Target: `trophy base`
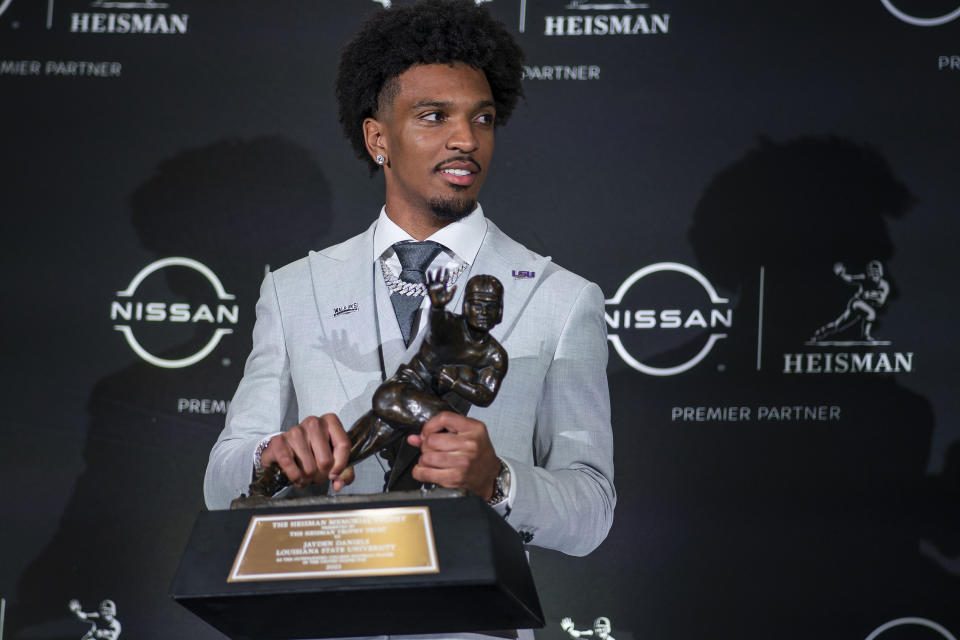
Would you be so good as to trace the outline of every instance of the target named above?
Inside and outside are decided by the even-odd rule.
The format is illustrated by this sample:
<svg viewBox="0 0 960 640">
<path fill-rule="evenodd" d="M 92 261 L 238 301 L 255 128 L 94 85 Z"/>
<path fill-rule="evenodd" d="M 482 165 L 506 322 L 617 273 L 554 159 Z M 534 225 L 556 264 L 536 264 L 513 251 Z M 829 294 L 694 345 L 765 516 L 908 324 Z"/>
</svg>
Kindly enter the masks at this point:
<svg viewBox="0 0 960 640">
<path fill-rule="evenodd" d="M 437 490 L 387 493 L 365 496 L 331 496 L 276 500 L 245 500 L 242 508 L 200 513 L 171 588 L 172 598 L 234 640 L 312 638 L 398 634 L 485 632 L 502 637 L 504 629 L 543 627 L 543 615 L 519 534 L 478 497 L 461 491 Z"/>
</svg>

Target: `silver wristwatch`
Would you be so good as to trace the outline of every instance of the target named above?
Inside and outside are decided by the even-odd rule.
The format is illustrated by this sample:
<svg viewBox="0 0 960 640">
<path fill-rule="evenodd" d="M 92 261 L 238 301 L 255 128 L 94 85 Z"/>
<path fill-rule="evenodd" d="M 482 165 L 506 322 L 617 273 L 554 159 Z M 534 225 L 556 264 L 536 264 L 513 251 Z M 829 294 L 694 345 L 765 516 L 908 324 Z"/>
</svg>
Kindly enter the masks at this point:
<svg viewBox="0 0 960 640">
<path fill-rule="evenodd" d="M 493 494 L 487 501 L 487 505 L 494 506 L 505 500 L 509 494 L 511 478 L 509 467 L 501 460 L 501 466 L 500 471 L 495 481 Z"/>
</svg>

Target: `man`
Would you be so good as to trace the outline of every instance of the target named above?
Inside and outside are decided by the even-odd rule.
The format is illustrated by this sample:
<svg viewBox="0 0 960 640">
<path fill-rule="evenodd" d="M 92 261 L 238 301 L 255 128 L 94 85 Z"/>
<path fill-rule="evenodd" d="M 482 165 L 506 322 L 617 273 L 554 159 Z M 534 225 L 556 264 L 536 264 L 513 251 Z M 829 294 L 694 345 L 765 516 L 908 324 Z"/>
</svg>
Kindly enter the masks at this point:
<svg viewBox="0 0 960 640">
<path fill-rule="evenodd" d="M 603 541 L 612 521 L 614 503 L 612 441 L 605 369 L 607 353 L 601 289 L 513 242 L 485 217 L 476 200 L 492 158 L 495 124 L 504 124 L 521 94 L 522 53 L 502 25 L 468 1 L 433 0 L 383 11 L 368 20 L 343 53 L 336 83 L 342 124 L 357 153 L 385 178 L 386 204 L 376 222 L 365 233 L 266 275 L 258 304 L 253 349 L 221 435 L 211 453 L 204 485 L 209 508 L 224 508 L 247 487 L 255 469 L 276 462 L 294 485 L 357 493 L 381 492 L 390 461 L 380 453 L 346 469 L 350 445 L 344 429 L 370 410 L 375 389 L 404 362 L 410 362 L 424 338 L 423 306 L 425 272 L 447 270 L 449 285 L 469 275 L 490 274 L 503 282 L 502 320 L 490 332 L 509 354 L 509 369 L 492 404 L 472 408 L 469 417 L 443 411 L 398 444 L 421 452 L 410 473 L 416 482 L 469 490 L 490 502 L 527 542 L 581 556 Z M 460 307 L 465 291 L 458 286 L 450 308 Z"/>
</svg>

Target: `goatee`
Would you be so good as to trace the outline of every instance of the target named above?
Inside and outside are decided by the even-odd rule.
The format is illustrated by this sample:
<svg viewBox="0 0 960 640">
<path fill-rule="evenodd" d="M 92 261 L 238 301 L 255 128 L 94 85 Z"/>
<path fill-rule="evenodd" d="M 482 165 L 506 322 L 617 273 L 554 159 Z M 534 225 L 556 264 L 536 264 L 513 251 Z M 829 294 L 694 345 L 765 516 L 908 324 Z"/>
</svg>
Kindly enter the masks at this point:
<svg viewBox="0 0 960 640">
<path fill-rule="evenodd" d="M 453 222 L 461 219 L 467 216 L 477 207 L 477 200 L 468 200 L 457 198 L 435 198 L 429 201 L 429 206 L 437 219 L 447 222 Z"/>
</svg>

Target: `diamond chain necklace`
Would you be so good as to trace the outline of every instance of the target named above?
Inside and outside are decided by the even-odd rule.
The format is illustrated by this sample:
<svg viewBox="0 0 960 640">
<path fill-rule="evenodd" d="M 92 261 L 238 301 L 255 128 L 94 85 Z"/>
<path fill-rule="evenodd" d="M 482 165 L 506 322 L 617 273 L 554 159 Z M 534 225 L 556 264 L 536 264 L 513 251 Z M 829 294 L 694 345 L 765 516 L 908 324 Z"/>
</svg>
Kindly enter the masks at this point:
<svg viewBox="0 0 960 640">
<path fill-rule="evenodd" d="M 382 257 L 379 260 L 384 281 L 391 294 L 395 293 L 406 296 L 412 296 L 421 297 L 426 295 L 428 290 L 426 285 L 422 283 L 412 283 L 401 280 L 389 267 Z M 466 268 L 467 264 L 462 264 L 451 271 L 446 271 L 446 277 L 440 279 L 447 289 L 451 288 Z"/>
</svg>

